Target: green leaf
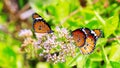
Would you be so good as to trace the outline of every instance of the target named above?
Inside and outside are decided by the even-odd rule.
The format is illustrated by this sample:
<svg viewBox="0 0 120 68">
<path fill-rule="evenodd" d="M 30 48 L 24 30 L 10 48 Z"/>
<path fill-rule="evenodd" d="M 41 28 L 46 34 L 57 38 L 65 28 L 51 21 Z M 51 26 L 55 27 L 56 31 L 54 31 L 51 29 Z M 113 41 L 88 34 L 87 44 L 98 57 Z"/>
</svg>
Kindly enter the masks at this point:
<svg viewBox="0 0 120 68">
<path fill-rule="evenodd" d="M 88 9 L 83 9 L 82 12 L 82 14 L 85 18 L 85 20 L 91 20 L 94 16 L 94 12 L 90 9 L 86 8 Z"/>
<path fill-rule="evenodd" d="M 88 55 L 81 55 L 83 56 L 79 56 L 77 59 L 77 68 L 84 68 L 85 65 L 87 60 L 89 57 Z"/>
<path fill-rule="evenodd" d="M 95 52 L 88 57 L 93 61 L 102 61 L 102 57 L 101 53 L 97 53 Z M 96 58 L 96 56 L 97 56 L 97 57 Z"/>
<path fill-rule="evenodd" d="M 110 63 L 112 67 L 113 68 L 120 68 L 120 62 L 110 61 Z"/>
<path fill-rule="evenodd" d="M 19 0 L 18 3 L 21 10 L 22 6 L 23 8 L 24 6 L 28 1 L 29 0 Z"/>
<path fill-rule="evenodd" d="M 117 43 L 112 43 L 112 46 L 110 51 L 109 58 L 111 61 L 119 61 L 120 57 L 120 45 Z"/>
<path fill-rule="evenodd" d="M 67 63 L 69 66 L 74 66 L 76 63 L 77 59 L 82 58 L 82 55 L 81 57 L 79 52 L 76 56 Z"/>
<path fill-rule="evenodd" d="M 90 22 L 86 24 L 86 28 L 87 27 L 91 29 L 95 29 L 102 28 L 102 24 L 96 20 L 91 20 Z"/>
<path fill-rule="evenodd" d="M 113 14 L 115 15 L 111 17 L 107 20 L 106 21 L 104 28 L 104 33 L 106 38 L 110 36 L 116 29 L 118 25 L 119 20 L 118 13 L 115 13 L 117 14 Z"/>
<path fill-rule="evenodd" d="M 37 68 L 49 68 L 49 63 L 45 63 L 39 62 L 36 67 Z"/>
<path fill-rule="evenodd" d="M 94 61 L 93 60 L 90 67 L 93 68 L 100 68 L 100 62 Z"/>
<path fill-rule="evenodd" d="M 12 68 L 16 68 L 16 55 L 14 51 L 9 47 L 6 47 L 4 43 L 0 43 L 1 44 L 5 47 L 2 47 L 2 49 L 0 49 L 0 67 L 4 67 L 9 68 L 7 67 Z"/>
<path fill-rule="evenodd" d="M 103 46 L 107 43 L 107 39 L 105 38 L 99 38 L 96 43 L 97 48 L 99 46 Z"/>
<path fill-rule="evenodd" d="M 67 2 L 63 1 L 59 1 L 58 5 L 55 6 L 56 10 L 59 10 L 57 12 L 59 22 L 60 21 L 69 14 L 69 7 L 70 9 L 68 2 L 67 0 Z M 64 9 L 63 7 L 64 5 Z"/>
<path fill-rule="evenodd" d="M 56 17 L 57 17 L 58 17 L 56 9 L 53 5 L 51 5 L 47 7 L 48 12 L 52 15 Z M 56 19 L 57 19 L 58 18 L 56 18 Z"/>
<path fill-rule="evenodd" d="M 53 68 L 70 68 L 70 66 L 67 66 L 66 63 L 64 63 L 58 62 L 60 63 L 53 64 Z"/>
<path fill-rule="evenodd" d="M 85 68 L 89 68 L 91 65 L 91 60 L 89 59 L 87 59 L 85 66 Z"/>
<path fill-rule="evenodd" d="M 0 12 L 1 12 L 3 8 L 3 4 L 0 0 Z"/>
</svg>

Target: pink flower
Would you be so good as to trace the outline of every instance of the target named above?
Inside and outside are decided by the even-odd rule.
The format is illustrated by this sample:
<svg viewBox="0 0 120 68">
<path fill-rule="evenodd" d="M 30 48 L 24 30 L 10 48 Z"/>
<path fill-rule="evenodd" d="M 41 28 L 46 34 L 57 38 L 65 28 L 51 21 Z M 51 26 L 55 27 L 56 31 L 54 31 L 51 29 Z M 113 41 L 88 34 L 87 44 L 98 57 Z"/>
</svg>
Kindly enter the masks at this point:
<svg viewBox="0 0 120 68">
<path fill-rule="evenodd" d="M 20 37 L 31 37 L 33 35 L 31 30 L 27 29 L 23 29 L 25 30 L 21 30 L 19 34 Z"/>
<path fill-rule="evenodd" d="M 46 33 L 35 33 L 35 34 L 37 38 L 38 39 L 40 39 L 44 36 L 48 34 Z"/>
</svg>

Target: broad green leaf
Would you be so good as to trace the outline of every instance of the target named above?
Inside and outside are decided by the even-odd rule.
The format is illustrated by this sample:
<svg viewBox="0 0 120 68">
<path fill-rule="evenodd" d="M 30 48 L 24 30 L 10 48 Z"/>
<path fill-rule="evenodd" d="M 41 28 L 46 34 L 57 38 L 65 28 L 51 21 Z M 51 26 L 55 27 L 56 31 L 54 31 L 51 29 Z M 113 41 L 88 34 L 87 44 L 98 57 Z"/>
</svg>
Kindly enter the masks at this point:
<svg viewBox="0 0 120 68">
<path fill-rule="evenodd" d="M 56 6 L 51 5 L 47 7 L 48 12 L 53 16 L 55 16 L 56 20 L 58 18 L 57 11 L 55 7 Z"/>
<path fill-rule="evenodd" d="M 111 17 L 107 20 L 106 21 L 104 28 L 104 33 L 106 38 L 110 36 L 116 29 L 118 25 L 119 20 L 118 13 L 115 13 L 117 14 L 113 14 L 115 15 Z"/>
<path fill-rule="evenodd" d="M 90 22 L 86 24 L 86 28 L 87 27 L 91 29 L 97 29 L 102 28 L 102 24 L 96 20 L 94 20 L 90 21 Z"/>
<path fill-rule="evenodd" d="M 96 53 L 96 51 L 94 51 L 92 55 L 92 52 L 89 57 L 91 59 L 89 60 L 96 61 L 102 61 L 102 56 L 100 51 L 100 53 Z M 97 57 L 96 58 L 96 56 L 97 56 Z"/>
<path fill-rule="evenodd" d="M 113 68 L 120 68 L 120 62 L 110 61 L 110 63 L 112 67 Z"/>
<path fill-rule="evenodd" d="M 111 50 L 110 49 L 109 59 L 112 61 L 120 61 L 120 45 L 117 43 L 112 43 Z"/>
<path fill-rule="evenodd" d="M 90 67 L 93 68 L 100 68 L 100 62 L 94 61 L 93 60 Z"/>
<path fill-rule="evenodd" d="M 57 13 L 59 20 L 59 21 L 66 17 L 68 15 L 69 11 L 69 4 L 67 2 L 63 1 L 58 1 L 62 4 L 58 4 L 55 8 L 57 8 L 55 9 L 60 11 L 57 11 Z M 64 5 L 64 9 L 63 7 Z"/>
<path fill-rule="evenodd" d="M 83 26 L 83 24 L 79 22 L 70 20 L 69 20 L 63 24 L 63 26 L 68 28 L 72 30 L 75 30 L 77 28 L 82 28 Z"/>
<path fill-rule="evenodd" d="M 81 14 L 84 16 L 85 20 L 90 20 L 94 17 L 94 13 L 91 9 L 85 8 L 87 9 L 82 9 Z"/>
</svg>

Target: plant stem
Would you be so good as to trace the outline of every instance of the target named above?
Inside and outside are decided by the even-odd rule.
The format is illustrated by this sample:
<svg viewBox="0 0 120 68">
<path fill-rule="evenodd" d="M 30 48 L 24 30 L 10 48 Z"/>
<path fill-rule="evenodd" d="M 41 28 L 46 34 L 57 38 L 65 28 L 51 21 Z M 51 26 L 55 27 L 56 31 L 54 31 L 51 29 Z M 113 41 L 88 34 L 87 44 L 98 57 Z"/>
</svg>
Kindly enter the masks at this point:
<svg viewBox="0 0 120 68">
<path fill-rule="evenodd" d="M 105 21 L 104 20 L 98 13 L 99 12 L 94 11 L 95 14 L 99 21 L 104 25 L 105 25 Z"/>
<path fill-rule="evenodd" d="M 80 56 L 80 53 L 79 53 L 67 64 L 71 66 L 74 61 Z"/>
<path fill-rule="evenodd" d="M 104 60 L 108 65 L 109 63 L 109 61 L 104 49 L 104 46 L 101 46 L 102 51 Z"/>
</svg>

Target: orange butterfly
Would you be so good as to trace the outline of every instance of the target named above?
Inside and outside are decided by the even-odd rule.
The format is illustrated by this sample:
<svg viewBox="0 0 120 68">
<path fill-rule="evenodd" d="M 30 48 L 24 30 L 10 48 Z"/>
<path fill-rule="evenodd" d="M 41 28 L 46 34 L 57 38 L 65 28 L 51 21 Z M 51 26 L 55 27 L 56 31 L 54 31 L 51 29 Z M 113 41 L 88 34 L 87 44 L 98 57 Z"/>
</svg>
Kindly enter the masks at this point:
<svg viewBox="0 0 120 68">
<path fill-rule="evenodd" d="M 77 29 L 72 32 L 73 39 L 75 40 L 76 46 L 78 46 L 80 48 L 80 52 L 83 54 L 88 54 L 92 53 L 95 48 L 96 43 L 97 39 L 101 36 L 101 31 L 98 29 L 91 30 L 87 28 L 80 28 L 82 29 Z"/>
<path fill-rule="evenodd" d="M 36 13 L 35 12 L 32 16 L 34 22 L 33 23 L 33 28 L 36 33 L 52 33 L 53 32 L 50 27 L 48 23 L 46 23 L 46 22 L 41 16 Z"/>
<path fill-rule="evenodd" d="M 83 47 L 85 45 L 86 39 L 85 41 L 86 37 L 86 35 L 81 29 L 77 29 L 73 31 L 72 34 L 73 38 L 75 41 L 78 47 Z"/>
</svg>

